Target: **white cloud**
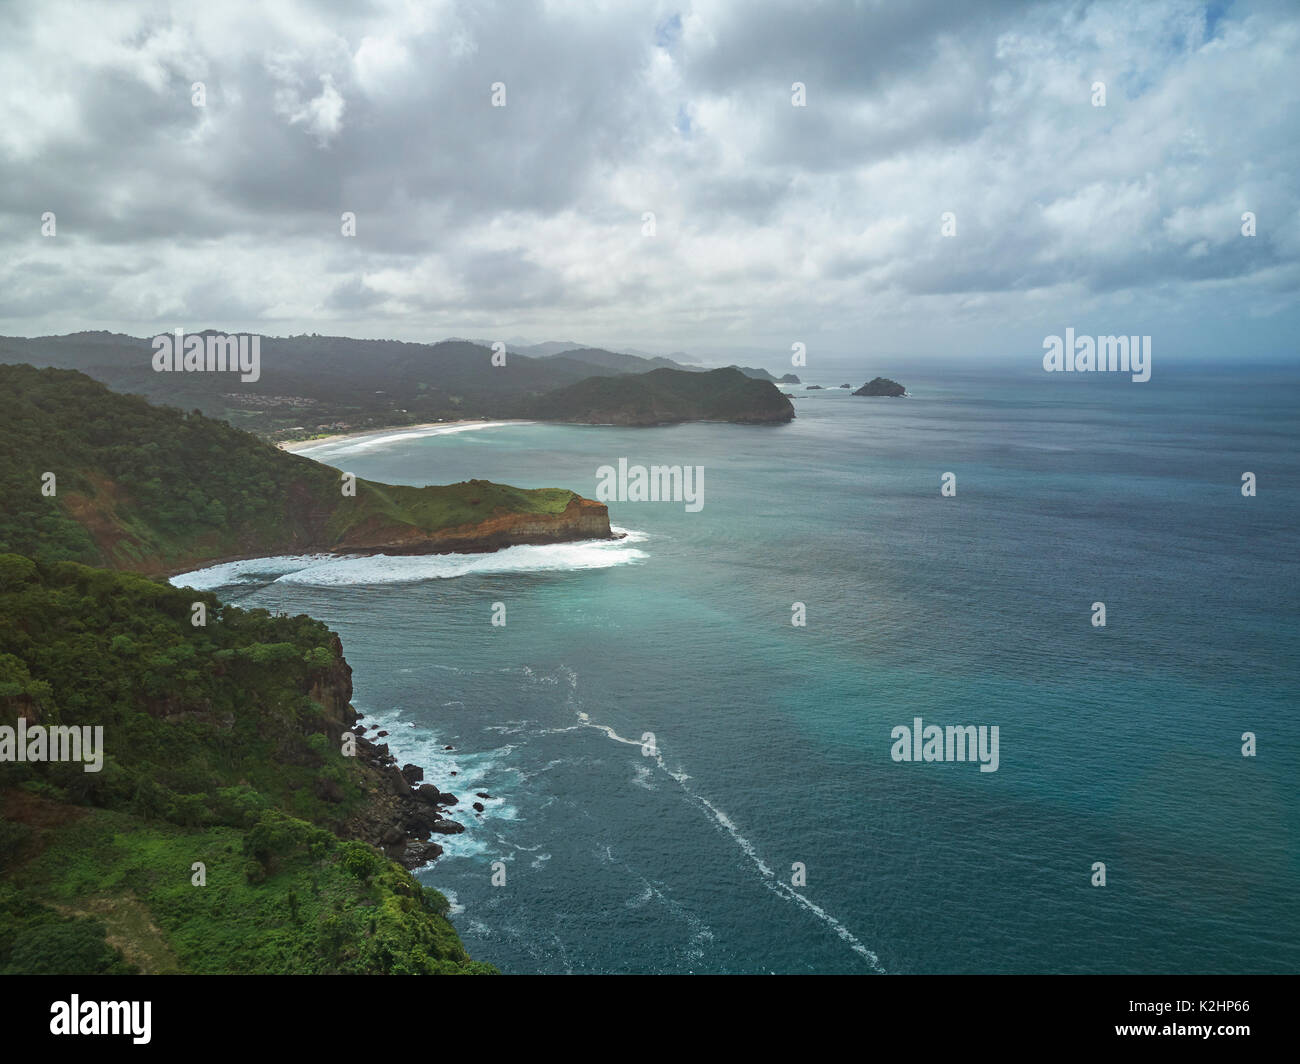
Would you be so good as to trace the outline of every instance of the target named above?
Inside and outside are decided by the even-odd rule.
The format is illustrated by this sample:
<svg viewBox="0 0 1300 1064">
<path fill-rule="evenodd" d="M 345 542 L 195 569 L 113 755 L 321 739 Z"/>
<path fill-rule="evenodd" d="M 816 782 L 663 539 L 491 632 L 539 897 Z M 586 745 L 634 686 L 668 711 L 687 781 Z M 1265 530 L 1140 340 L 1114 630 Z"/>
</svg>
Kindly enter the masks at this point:
<svg viewBox="0 0 1300 1064">
<path fill-rule="evenodd" d="M 244 325 L 415 338 L 519 331 L 643 347 L 705 349 L 712 338 L 786 351 L 790 332 L 821 336 L 823 348 L 858 349 L 864 333 L 902 350 L 947 328 L 954 341 L 996 351 L 1024 321 L 1158 305 L 1196 341 L 1214 314 L 1260 314 L 1284 335 L 1296 302 L 1278 298 L 1300 269 L 1300 84 L 1294 77 L 1300 14 L 1265 2 L 1233 4 L 1207 38 L 1205 8 L 1186 2 L 867 7 L 705 0 L 641 5 L 392 3 L 375 7 L 260 0 L 166 10 L 149 3 L 107 5 L 93 21 L 56 0 L 20 12 L 0 11 L 0 233 L 11 252 L 0 266 L 0 333 L 115 327 L 147 334 L 156 314 L 248 314 Z M 59 242 L 41 242 L 34 219 L 47 208 L 60 213 Z M 358 237 L 339 236 L 340 211 L 358 212 Z M 1241 211 L 1257 211 L 1259 237 L 1239 236 Z M 509 106 L 492 109 L 487 86 L 507 82 Z M 790 107 L 791 81 L 808 82 L 808 107 Z M 208 107 L 189 106 L 190 82 L 207 82 Z M 655 43 L 675 13 L 682 29 L 669 48 Z M 939 236 L 941 212 L 957 214 L 958 236 Z M 1107 81 L 1107 107 L 1091 106 L 1091 83 Z M 641 237 L 641 213 L 655 211 L 657 235 Z M 338 290 L 379 298 L 336 302 Z"/>
</svg>

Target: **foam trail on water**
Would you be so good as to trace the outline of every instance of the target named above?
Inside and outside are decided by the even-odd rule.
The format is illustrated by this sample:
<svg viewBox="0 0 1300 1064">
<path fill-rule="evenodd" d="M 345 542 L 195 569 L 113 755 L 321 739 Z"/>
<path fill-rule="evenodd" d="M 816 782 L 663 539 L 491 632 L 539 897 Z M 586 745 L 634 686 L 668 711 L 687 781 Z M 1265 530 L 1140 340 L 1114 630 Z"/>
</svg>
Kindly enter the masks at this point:
<svg viewBox="0 0 1300 1064">
<path fill-rule="evenodd" d="M 781 881 L 763 860 L 752 843 L 742 835 L 727 814 L 701 795 L 692 790 L 685 782 L 691 778 L 683 773 L 674 773 L 668 769 L 661 754 L 656 748 L 653 759 L 657 766 L 680 785 L 685 793 L 708 813 L 715 824 L 728 834 L 761 873 L 765 885 L 774 892 L 794 902 L 827 924 L 852 950 L 866 961 L 876 973 L 885 974 L 876 954 L 853 935 L 851 931 L 832 915 L 794 888 Z M 589 715 L 584 712 L 577 712 L 580 725 L 598 730 L 615 742 L 641 747 L 642 742 L 620 736 L 611 727 L 591 721 Z"/>
</svg>

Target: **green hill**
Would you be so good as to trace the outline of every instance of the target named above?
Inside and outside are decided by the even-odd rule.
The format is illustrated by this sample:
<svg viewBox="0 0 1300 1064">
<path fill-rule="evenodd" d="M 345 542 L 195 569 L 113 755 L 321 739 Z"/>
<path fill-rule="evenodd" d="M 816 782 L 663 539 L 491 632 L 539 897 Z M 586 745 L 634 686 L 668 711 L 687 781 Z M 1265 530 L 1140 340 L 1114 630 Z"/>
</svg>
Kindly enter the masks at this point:
<svg viewBox="0 0 1300 1064">
<path fill-rule="evenodd" d="M 116 394 L 77 371 L 3 364 L 0 379 L 7 406 L 0 431 L 0 805 L 0 974 L 243 973 L 488 973 L 492 967 L 470 960 L 447 918 L 448 902 L 408 873 L 443 852 L 430 835 L 464 830 L 441 812 L 456 799 L 421 781 L 419 766 L 398 767 L 386 748 L 359 735 L 349 669 L 337 636 L 309 616 L 285 617 L 223 605 L 214 595 L 154 582 L 137 572 L 163 573 L 220 557 L 320 550 L 472 550 L 609 535 L 607 508 L 563 489 L 525 490 L 483 481 L 421 488 L 355 481 L 355 494 L 344 494 L 341 472 L 280 450 L 220 421 Z M 73 759 L 46 759 L 55 735 L 76 743 Z"/>
<path fill-rule="evenodd" d="M 154 402 L 192 409 L 273 438 L 305 438 L 322 433 L 350 431 L 455 418 L 518 416 L 518 404 L 547 391 L 596 375 L 646 371 L 669 362 L 588 349 L 536 357 L 511 352 L 504 366 L 494 365 L 491 345 L 460 339 L 428 344 L 315 335 L 261 338 L 260 378 L 246 383 L 235 373 L 161 373 L 153 371 L 151 339 L 99 331 L 31 338 L 0 336 L 0 363 L 80 370 L 118 392 L 140 394 Z"/>
<path fill-rule="evenodd" d="M 103 727 L 100 771 L 87 772 L 82 762 L 0 761 L 0 973 L 206 972 L 211 973 L 444 973 L 493 971 L 469 959 L 447 919 L 447 902 L 362 839 L 385 769 L 342 750 L 352 723 L 350 674 L 335 636 L 316 620 L 224 607 L 213 595 L 159 585 L 138 575 L 0 554 L 0 732 L 15 728 L 21 714 L 28 729 Z M 206 625 L 191 624 L 196 600 L 207 609 Z"/>
<path fill-rule="evenodd" d="M 525 490 L 483 481 L 417 488 L 357 480 L 355 495 L 345 495 L 341 471 L 279 449 L 229 425 L 198 413 L 154 406 L 139 397 L 119 395 L 77 371 L 0 364 L 0 391 L 6 398 L 5 418 L 0 423 L 0 488 L 6 503 L 0 514 L 0 551 L 158 573 L 172 572 L 216 559 L 284 553 L 341 550 L 405 552 L 493 549 L 514 543 L 550 542 L 609 536 L 607 508 L 564 489 Z M 53 473 L 53 495 L 41 493 Z"/>
<path fill-rule="evenodd" d="M 771 383 L 750 378 L 736 368 L 699 372 L 663 368 L 646 373 L 613 377 L 594 377 L 547 393 L 526 406 L 528 416 L 544 420 L 640 426 L 702 420 L 753 423 L 789 422 L 794 416 L 793 406 Z"/>
</svg>

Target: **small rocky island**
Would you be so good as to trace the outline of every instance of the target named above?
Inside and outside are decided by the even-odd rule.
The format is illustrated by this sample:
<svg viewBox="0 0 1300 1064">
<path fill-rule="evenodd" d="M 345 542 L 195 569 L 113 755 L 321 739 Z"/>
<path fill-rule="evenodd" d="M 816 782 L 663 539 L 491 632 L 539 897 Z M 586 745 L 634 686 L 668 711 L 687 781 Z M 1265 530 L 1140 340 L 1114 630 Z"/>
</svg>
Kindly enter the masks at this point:
<svg viewBox="0 0 1300 1064">
<path fill-rule="evenodd" d="M 900 384 L 892 380 L 881 377 L 876 377 L 851 394 L 859 396 L 869 396 L 902 397 L 906 395 L 906 389 Z"/>
<path fill-rule="evenodd" d="M 822 386 L 816 385 L 808 385 L 805 390 L 823 390 Z"/>
<path fill-rule="evenodd" d="M 844 383 L 839 386 L 840 389 L 852 389 L 852 385 L 849 383 Z"/>
</svg>

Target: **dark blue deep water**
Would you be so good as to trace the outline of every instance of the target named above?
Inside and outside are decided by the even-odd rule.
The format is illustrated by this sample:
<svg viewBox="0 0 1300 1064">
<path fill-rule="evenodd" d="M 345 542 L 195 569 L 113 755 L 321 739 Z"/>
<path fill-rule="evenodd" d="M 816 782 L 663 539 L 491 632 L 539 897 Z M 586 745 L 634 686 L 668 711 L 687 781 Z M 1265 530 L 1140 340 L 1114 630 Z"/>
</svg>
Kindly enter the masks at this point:
<svg viewBox="0 0 1300 1064">
<path fill-rule="evenodd" d="M 1152 378 L 929 371 L 904 378 L 914 397 L 895 401 L 797 389 L 797 421 L 777 428 L 698 424 L 649 430 L 516 424 L 422 437 L 399 434 L 317 447 L 312 456 L 367 478 L 420 485 L 476 478 L 596 493 L 596 467 L 619 460 L 704 466 L 704 508 L 689 514 L 681 503 L 611 503 L 613 523 L 637 534 L 618 544 L 530 548 L 484 557 L 273 563 L 179 580 L 219 587 L 230 601 L 316 615 L 339 632 L 354 673 L 356 707 L 389 731 L 395 754 L 425 766 L 428 781 L 459 794 L 466 830 L 421 878 L 454 899 L 454 920 L 472 955 L 510 972 L 1222 972 L 1300 970 L 1300 728 L 1297 724 L 1300 483 L 1299 378 L 1294 372 L 1155 368 Z M 919 716 L 928 724 L 999 726 L 1000 764 L 893 762 L 890 730 Z M 477 790 L 492 794 L 481 819 L 467 808 Z M 1258 496 L 1241 496 L 1242 472 L 1258 475 Z M 956 473 L 957 496 L 940 497 L 942 473 Z M 807 627 L 791 626 L 792 603 L 806 604 Z M 1106 603 L 1107 627 L 1091 625 L 1093 602 Z M 1257 757 L 1241 756 L 1246 731 L 1256 734 Z M 494 602 L 506 604 L 506 627 L 491 625 Z M 806 886 L 790 886 L 794 863 L 806 865 Z M 1096 861 L 1106 864 L 1106 886 L 1090 885 Z M 504 862 L 506 885 L 492 885 L 493 862 Z"/>
</svg>

